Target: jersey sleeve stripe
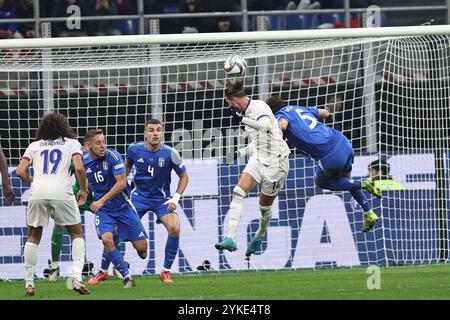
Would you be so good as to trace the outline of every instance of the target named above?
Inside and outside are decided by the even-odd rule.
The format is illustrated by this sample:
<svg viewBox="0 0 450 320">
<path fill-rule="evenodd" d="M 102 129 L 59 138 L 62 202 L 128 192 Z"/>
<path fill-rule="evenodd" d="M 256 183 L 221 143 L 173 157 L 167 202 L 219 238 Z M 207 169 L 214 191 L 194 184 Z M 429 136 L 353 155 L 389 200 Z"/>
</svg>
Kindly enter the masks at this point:
<svg viewBox="0 0 450 320">
<path fill-rule="evenodd" d="M 269 116 L 265 114 L 258 116 L 256 120 L 257 121 L 258 121 L 262 118 L 264 117 L 268 117 L 269 119 Z"/>
<path fill-rule="evenodd" d="M 106 150 L 107 153 L 111 155 L 114 159 L 114 160 L 118 161 L 119 159 L 115 153 L 109 150 Z"/>
<path fill-rule="evenodd" d="M 78 155 L 83 156 L 81 152 L 74 152 L 72 155 L 72 157 L 76 155 Z"/>
<path fill-rule="evenodd" d="M 29 158 L 30 157 L 24 156 L 21 158 L 30 162 L 31 162 L 31 159 Z"/>
</svg>

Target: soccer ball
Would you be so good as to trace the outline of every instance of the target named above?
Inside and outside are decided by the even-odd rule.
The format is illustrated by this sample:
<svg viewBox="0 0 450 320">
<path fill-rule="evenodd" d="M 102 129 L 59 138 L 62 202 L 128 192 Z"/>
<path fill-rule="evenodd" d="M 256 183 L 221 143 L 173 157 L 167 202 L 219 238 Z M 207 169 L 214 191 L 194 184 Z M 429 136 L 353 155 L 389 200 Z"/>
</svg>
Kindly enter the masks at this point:
<svg viewBox="0 0 450 320">
<path fill-rule="evenodd" d="M 239 55 L 235 54 L 232 54 L 225 60 L 224 65 L 224 70 L 227 75 L 231 77 L 245 76 L 247 73 L 247 63 L 245 59 Z"/>
</svg>

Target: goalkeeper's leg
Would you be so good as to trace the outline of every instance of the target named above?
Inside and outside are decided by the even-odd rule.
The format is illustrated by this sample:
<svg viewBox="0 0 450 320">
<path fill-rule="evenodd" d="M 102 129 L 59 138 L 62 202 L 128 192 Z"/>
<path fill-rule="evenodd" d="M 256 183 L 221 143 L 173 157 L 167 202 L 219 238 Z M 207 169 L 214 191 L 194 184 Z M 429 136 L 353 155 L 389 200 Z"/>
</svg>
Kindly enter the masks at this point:
<svg viewBox="0 0 450 320">
<path fill-rule="evenodd" d="M 224 238 L 222 242 L 220 242 L 215 245 L 216 249 L 220 250 L 225 249 L 229 251 L 233 251 L 238 249 L 235 242 L 234 242 L 242 213 L 243 210 L 244 200 L 248 192 L 250 192 L 258 184 L 255 180 L 249 173 L 243 172 L 236 187 L 234 188 L 232 201 L 230 205 L 229 214 L 229 231 L 228 236 Z"/>
</svg>

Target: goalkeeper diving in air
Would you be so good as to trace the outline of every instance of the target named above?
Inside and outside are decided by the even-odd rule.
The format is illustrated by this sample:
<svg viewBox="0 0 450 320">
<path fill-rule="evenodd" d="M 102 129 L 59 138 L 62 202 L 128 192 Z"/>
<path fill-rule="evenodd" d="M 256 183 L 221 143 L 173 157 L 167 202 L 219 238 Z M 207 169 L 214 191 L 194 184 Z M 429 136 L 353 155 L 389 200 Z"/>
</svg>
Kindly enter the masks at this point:
<svg viewBox="0 0 450 320">
<path fill-rule="evenodd" d="M 272 96 L 266 102 L 271 108 L 286 139 L 298 149 L 309 156 L 316 161 L 315 179 L 314 180 L 317 187 L 333 191 L 349 191 L 353 197 L 360 205 L 364 211 L 364 224 L 361 231 L 366 232 L 370 231 L 379 219 L 373 211 L 371 206 L 362 190 L 372 194 L 377 198 L 381 198 L 381 192 L 375 185 L 372 179 L 355 180 L 351 178 L 352 165 L 354 158 L 354 151 L 351 142 L 340 132 L 323 124 L 320 120 L 329 117 L 331 114 L 328 108 L 322 109 L 315 107 L 308 108 L 301 106 L 286 106 L 286 103 L 280 98 L 276 96 Z"/>
<path fill-rule="evenodd" d="M 259 202 L 261 216 L 259 228 L 247 248 L 246 255 L 248 256 L 260 249 L 262 240 L 265 235 L 272 216 L 272 204 L 283 186 L 289 171 L 289 161 L 288 157 L 290 153 L 287 143 L 283 140 L 282 133 L 278 126 L 277 121 L 267 104 L 261 100 L 254 100 L 245 94 L 242 81 L 238 80 L 226 89 L 226 101 L 231 107 L 230 114 L 246 126 L 246 130 L 249 134 L 251 142 L 245 149 L 252 154 L 237 184 L 233 190 L 233 195 L 229 210 L 229 233 L 223 240 L 215 245 L 216 249 L 232 251 L 237 249 L 235 238 L 242 213 L 245 198 L 252 189 L 259 185 L 261 190 Z M 241 150 L 241 155 L 246 152 Z"/>
</svg>

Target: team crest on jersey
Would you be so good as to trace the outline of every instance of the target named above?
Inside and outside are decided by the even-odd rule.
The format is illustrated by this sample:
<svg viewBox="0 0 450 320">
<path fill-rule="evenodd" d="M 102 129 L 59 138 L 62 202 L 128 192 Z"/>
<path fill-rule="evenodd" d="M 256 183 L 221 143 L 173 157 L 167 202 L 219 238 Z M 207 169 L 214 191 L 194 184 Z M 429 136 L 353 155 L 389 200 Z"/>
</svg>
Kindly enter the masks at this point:
<svg viewBox="0 0 450 320">
<path fill-rule="evenodd" d="M 158 160 L 158 166 L 160 167 L 164 167 L 165 161 L 166 160 L 162 157 L 161 156 Z"/>
<path fill-rule="evenodd" d="M 105 159 L 102 163 L 103 168 L 104 170 L 108 170 L 108 163 Z"/>
</svg>

